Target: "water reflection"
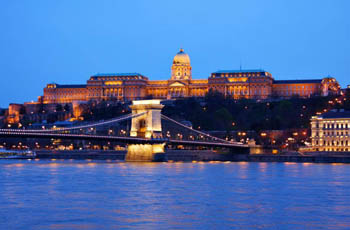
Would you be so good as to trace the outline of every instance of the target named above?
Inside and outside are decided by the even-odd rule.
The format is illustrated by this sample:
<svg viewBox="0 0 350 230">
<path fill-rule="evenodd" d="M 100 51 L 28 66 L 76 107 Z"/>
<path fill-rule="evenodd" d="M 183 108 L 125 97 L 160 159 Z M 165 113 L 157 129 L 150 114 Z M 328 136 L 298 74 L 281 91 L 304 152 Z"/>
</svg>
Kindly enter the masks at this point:
<svg viewBox="0 0 350 230">
<path fill-rule="evenodd" d="M 313 164 L 307 163 L 298 164 L 276 163 L 193 162 L 189 163 L 123 163 L 114 161 L 74 160 L 60 161 L 42 160 L 38 161 L 0 161 L 0 206 L 2 210 L 0 217 L 0 229 L 8 229 L 14 226 L 24 229 L 100 229 L 126 228 L 147 229 L 220 229 L 224 228 L 249 229 L 253 228 L 268 229 L 301 229 L 330 228 L 349 229 L 350 207 L 349 193 L 350 189 L 350 165 Z"/>
</svg>

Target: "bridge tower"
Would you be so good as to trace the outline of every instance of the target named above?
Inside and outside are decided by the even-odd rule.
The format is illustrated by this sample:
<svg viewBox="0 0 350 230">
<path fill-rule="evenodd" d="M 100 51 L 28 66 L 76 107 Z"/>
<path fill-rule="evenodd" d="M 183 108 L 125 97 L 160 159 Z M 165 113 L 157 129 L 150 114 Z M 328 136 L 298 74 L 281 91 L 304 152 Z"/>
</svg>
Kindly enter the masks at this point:
<svg viewBox="0 0 350 230">
<path fill-rule="evenodd" d="M 130 107 L 132 110 L 132 114 L 144 114 L 139 116 L 132 118 L 132 121 L 130 135 L 132 137 L 138 137 L 150 139 L 157 139 L 162 138 L 161 115 L 161 111 L 164 106 L 160 104 L 160 100 L 140 100 L 131 102 L 133 103 Z M 141 161 L 145 162 L 154 161 L 166 161 L 165 157 L 164 150 L 165 143 L 155 144 L 129 144 L 126 157 L 126 161 Z"/>
</svg>

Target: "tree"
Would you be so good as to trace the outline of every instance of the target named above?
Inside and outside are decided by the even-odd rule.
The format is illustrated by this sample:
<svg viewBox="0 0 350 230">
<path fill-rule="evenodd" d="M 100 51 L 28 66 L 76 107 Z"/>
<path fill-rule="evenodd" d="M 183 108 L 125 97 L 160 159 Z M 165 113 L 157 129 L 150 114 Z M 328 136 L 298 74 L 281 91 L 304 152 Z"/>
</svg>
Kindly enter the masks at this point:
<svg viewBox="0 0 350 230">
<path fill-rule="evenodd" d="M 25 114 L 26 112 L 25 107 L 23 106 L 21 106 L 19 112 L 21 115 Z"/>
<path fill-rule="evenodd" d="M 61 112 L 63 109 L 61 104 L 57 104 L 56 107 L 56 112 Z"/>
<path fill-rule="evenodd" d="M 224 129 L 228 130 L 231 129 L 232 125 L 233 118 L 231 114 L 227 109 L 223 107 L 215 112 L 214 119 L 216 120 L 218 128 L 222 129 L 220 130 Z"/>
<path fill-rule="evenodd" d="M 69 104 L 65 104 L 64 109 L 64 111 L 70 112 L 71 108 L 70 108 Z"/>
</svg>

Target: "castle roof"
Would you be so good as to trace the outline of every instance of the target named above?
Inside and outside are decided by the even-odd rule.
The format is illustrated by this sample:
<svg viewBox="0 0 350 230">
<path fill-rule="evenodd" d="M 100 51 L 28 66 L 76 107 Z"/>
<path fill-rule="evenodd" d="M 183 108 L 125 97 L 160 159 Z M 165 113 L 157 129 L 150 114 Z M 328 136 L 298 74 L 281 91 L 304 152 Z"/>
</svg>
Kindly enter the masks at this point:
<svg viewBox="0 0 350 230">
<path fill-rule="evenodd" d="M 305 80 L 275 80 L 274 79 L 273 84 L 297 84 L 314 83 L 321 83 L 322 81 L 322 79 L 307 79 Z"/>
<path fill-rule="evenodd" d="M 99 73 L 92 76 L 93 77 L 98 77 L 113 76 L 142 76 L 144 75 L 134 72 L 136 73 Z"/>
<path fill-rule="evenodd" d="M 72 84 L 66 85 L 56 84 L 56 88 L 86 88 L 86 84 Z"/>
<path fill-rule="evenodd" d="M 214 75 L 216 73 L 247 73 L 266 72 L 265 70 L 261 69 L 247 69 L 243 70 L 219 70 L 215 72 L 214 71 Z"/>
<path fill-rule="evenodd" d="M 328 112 L 324 113 L 318 116 L 323 118 L 325 118 L 323 119 L 338 118 L 350 118 L 350 111 L 342 109 L 340 110 L 332 110 Z"/>
</svg>

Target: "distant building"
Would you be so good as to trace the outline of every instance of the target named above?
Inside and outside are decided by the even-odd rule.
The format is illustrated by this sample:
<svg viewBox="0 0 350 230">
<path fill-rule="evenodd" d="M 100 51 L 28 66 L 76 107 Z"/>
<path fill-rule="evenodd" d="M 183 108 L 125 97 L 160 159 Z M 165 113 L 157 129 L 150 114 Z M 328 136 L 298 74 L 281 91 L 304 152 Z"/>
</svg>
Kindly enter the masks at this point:
<svg viewBox="0 0 350 230">
<path fill-rule="evenodd" d="M 9 106 L 7 120 L 7 122 L 11 124 L 15 123 L 19 123 L 21 116 L 22 113 L 23 115 L 23 110 L 24 108 L 22 104 L 19 104 L 11 103 Z"/>
<path fill-rule="evenodd" d="M 311 120 L 311 128 L 312 150 L 315 151 L 338 152 L 350 151 L 350 111 L 338 110 L 334 110 L 317 116 L 313 116 Z"/>
<path fill-rule="evenodd" d="M 44 95 L 39 99 L 45 103 L 72 103 L 73 101 L 106 100 L 112 99 L 113 100 L 128 101 L 138 99 L 150 98 L 161 99 L 174 99 L 188 97 L 204 97 L 209 90 L 217 91 L 228 97 L 236 99 L 246 98 L 249 99 L 266 99 L 271 97 L 288 98 L 293 96 L 308 97 L 312 95 L 320 95 L 337 94 L 341 91 L 338 82 L 333 78 L 329 77 L 321 79 L 305 80 L 274 80 L 271 73 L 261 69 L 241 70 L 221 70 L 213 73 L 206 79 L 192 79 L 192 70 L 189 55 L 185 53 L 183 49 L 182 49 L 175 55 L 171 69 L 171 76 L 169 80 L 150 80 L 144 75 L 137 73 L 116 73 L 98 74 L 91 76 L 86 85 L 73 85 L 49 84 L 44 88 Z"/>
</svg>

